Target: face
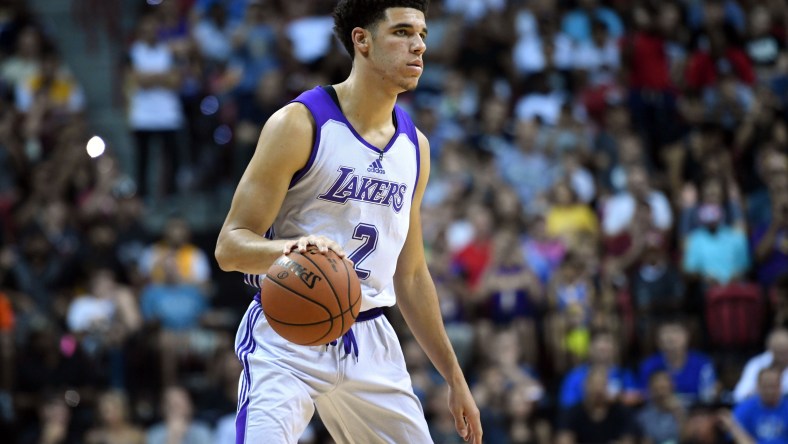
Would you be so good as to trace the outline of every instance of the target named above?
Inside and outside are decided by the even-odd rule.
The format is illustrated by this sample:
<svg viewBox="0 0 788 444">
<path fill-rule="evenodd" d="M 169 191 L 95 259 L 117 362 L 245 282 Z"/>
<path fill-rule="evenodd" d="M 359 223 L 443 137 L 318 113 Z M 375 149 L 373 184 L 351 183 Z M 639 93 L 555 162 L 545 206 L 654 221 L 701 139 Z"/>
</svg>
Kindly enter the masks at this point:
<svg viewBox="0 0 788 444">
<path fill-rule="evenodd" d="M 611 364 L 615 361 L 616 349 L 614 341 L 611 337 L 602 335 L 598 337 L 591 343 L 589 357 L 594 362 L 604 364 Z"/>
<path fill-rule="evenodd" d="M 120 422 L 124 419 L 124 401 L 121 396 L 114 394 L 107 394 L 102 396 L 99 402 L 99 411 L 103 421 L 108 424 L 116 424 Z"/>
<path fill-rule="evenodd" d="M 781 331 L 773 334 L 769 342 L 769 350 L 773 355 L 773 364 L 778 367 L 783 368 L 788 368 L 788 331 Z"/>
<path fill-rule="evenodd" d="M 659 346 L 662 351 L 668 353 L 680 351 L 684 351 L 687 349 L 688 339 L 686 330 L 682 326 L 670 324 L 671 325 L 666 325 L 661 328 L 659 334 Z"/>
<path fill-rule="evenodd" d="M 164 410 L 167 415 L 171 415 L 177 417 L 190 417 L 192 412 L 192 405 L 188 394 L 181 388 L 172 387 L 166 390 L 164 397 Z"/>
<path fill-rule="evenodd" d="M 661 373 L 653 377 L 651 381 L 650 388 L 650 394 L 652 398 L 657 399 L 663 399 L 669 397 L 673 392 L 673 384 L 671 379 L 667 373 Z"/>
<path fill-rule="evenodd" d="M 368 51 L 366 55 L 374 72 L 380 78 L 393 85 L 401 92 L 415 89 L 423 70 L 423 55 L 426 50 L 425 39 L 427 35 L 427 28 L 424 15 L 420 10 L 409 8 L 388 8 L 385 13 L 385 18 L 371 28 L 371 44 L 367 45 Z M 369 36 L 369 31 L 363 31 Z"/>
<path fill-rule="evenodd" d="M 167 225 L 165 229 L 165 240 L 171 245 L 176 246 L 180 246 L 187 242 L 190 236 L 189 228 L 185 220 L 177 219 L 172 219 Z"/>
</svg>

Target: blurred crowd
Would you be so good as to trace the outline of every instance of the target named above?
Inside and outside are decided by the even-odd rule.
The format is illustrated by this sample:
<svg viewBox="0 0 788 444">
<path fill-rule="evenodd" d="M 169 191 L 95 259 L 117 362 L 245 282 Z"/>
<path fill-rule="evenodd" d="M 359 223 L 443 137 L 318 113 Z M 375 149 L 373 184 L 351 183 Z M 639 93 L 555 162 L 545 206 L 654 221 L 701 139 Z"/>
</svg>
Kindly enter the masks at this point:
<svg viewBox="0 0 788 444">
<path fill-rule="evenodd" d="M 432 172 L 423 207 L 425 245 L 446 327 L 482 412 L 486 443 L 647 443 L 788 442 L 788 150 L 788 6 L 781 0 L 432 0 L 428 17 L 426 68 L 418 89 L 399 99 L 431 142 Z M 91 9 L 91 0 L 74 0 L 76 17 L 95 33 L 101 23 L 127 50 L 118 60 L 118 105 L 126 109 L 135 163 L 123 166 L 113 149 L 93 160 L 84 151 L 92 129 L 85 115 L 86 97 L 50 33 L 21 2 L 0 3 L 0 432 L 3 442 L 39 444 L 82 443 L 234 443 L 234 412 L 240 366 L 231 346 L 237 324 L 253 293 L 238 277 L 219 272 L 211 258 L 218 226 L 195 231 L 187 214 L 169 213 L 161 229 L 150 229 L 149 212 L 167 199 L 236 184 L 268 116 L 303 90 L 345 79 L 351 60 L 332 36 L 331 1 L 239 0 L 146 0 L 132 30 L 119 29 L 118 8 Z M 422 400 L 435 443 L 460 443 L 446 404 L 446 387 L 393 309 L 386 313 L 398 329 L 417 395 Z M 316 417 L 300 443 L 331 443 Z"/>
</svg>

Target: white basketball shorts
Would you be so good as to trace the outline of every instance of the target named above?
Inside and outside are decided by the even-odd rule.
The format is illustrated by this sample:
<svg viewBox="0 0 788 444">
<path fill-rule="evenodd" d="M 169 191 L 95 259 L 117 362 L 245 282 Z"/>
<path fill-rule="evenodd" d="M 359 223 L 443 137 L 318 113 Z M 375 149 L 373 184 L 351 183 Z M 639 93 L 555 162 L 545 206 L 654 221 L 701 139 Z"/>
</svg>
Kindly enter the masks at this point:
<svg viewBox="0 0 788 444">
<path fill-rule="evenodd" d="M 250 305 L 240 324 L 236 338 L 235 350 L 244 367 L 239 384 L 239 405 L 236 420 L 236 444 L 296 443 L 311 419 L 316 407 L 324 424 L 337 443 L 403 443 L 416 444 L 432 442 L 421 404 L 414 394 L 400 344 L 393 328 L 384 316 L 356 322 L 352 328 L 357 346 L 358 356 L 340 340 L 337 346 L 302 346 L 291 343 L 275 333 L 266 320 L 259 303 L 256 299 Z"/>
</svg>

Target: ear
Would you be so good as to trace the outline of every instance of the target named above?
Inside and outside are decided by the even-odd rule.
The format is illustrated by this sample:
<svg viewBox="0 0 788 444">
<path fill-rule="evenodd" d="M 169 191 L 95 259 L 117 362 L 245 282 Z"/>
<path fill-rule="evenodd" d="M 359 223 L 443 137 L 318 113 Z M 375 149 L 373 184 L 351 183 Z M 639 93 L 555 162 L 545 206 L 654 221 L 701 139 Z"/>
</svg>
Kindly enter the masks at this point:
<svg viewBox="0 0 788 444">
<path fill-rule="evenodd" d="M 371 37 L 370 33 L 366 30 L 360 27 L 355 27 L 351 32 L 351 36 L 354 46 L 356 50 L 365 55 L 369 52 L 369 45 Z"/>
</svg>

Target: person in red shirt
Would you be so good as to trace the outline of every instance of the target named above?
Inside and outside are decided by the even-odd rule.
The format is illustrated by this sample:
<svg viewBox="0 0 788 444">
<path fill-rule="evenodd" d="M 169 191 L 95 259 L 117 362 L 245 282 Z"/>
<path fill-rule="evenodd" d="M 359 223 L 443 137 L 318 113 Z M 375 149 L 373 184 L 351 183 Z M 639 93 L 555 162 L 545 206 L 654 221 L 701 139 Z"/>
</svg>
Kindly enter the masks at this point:
<svg viewBox="0 0 788 444">
<path fill-rule="evenodd" d="M 687 88 L 698 90 L 714 86 L 722 76 L 733 74 L 741 82 L 748 85 L 753 85 L 755 81 L 755 75 L 751 61 L 743 50 L 728 43 L 727 39 L 722 31 L 714 31 L 699 40 L 698 49 L 692 54 L 688 60 L 685 79 Z"/>
</svg>

